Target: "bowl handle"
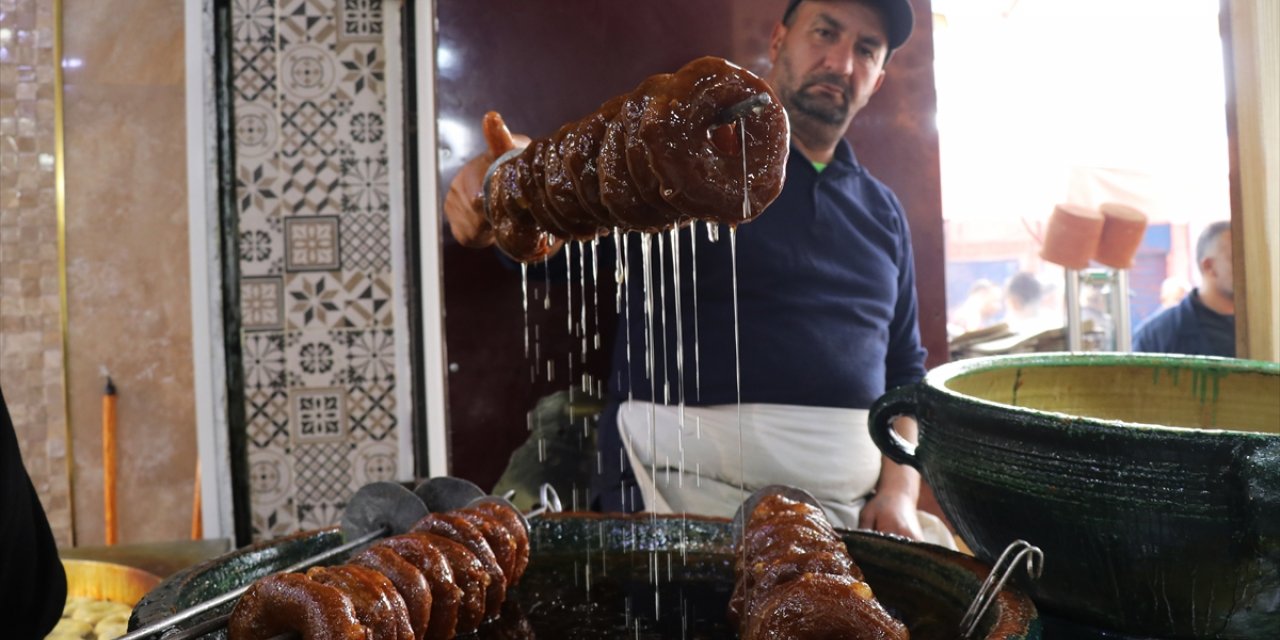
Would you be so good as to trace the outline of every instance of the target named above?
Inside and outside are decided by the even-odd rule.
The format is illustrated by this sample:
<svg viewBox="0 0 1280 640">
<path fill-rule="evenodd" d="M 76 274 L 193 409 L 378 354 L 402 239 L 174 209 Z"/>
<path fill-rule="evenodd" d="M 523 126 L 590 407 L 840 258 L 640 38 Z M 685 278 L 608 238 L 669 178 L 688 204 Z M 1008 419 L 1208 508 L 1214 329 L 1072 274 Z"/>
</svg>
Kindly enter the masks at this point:
<svg viewBox="0 0 1280 640">
<path fill-rule="evenodd" d="M 871 438 L 883 454 L 895 462 L 913 467 L 920 471 L 921 466 L 916 454 L 916 446 L 899 435 L 893 428 L 893 420 L 902 415 L 917 415 L 916 385 L 906 385 L 888 391 L 875 402 L 870 410 L 869 425 Z"/>
</svg>

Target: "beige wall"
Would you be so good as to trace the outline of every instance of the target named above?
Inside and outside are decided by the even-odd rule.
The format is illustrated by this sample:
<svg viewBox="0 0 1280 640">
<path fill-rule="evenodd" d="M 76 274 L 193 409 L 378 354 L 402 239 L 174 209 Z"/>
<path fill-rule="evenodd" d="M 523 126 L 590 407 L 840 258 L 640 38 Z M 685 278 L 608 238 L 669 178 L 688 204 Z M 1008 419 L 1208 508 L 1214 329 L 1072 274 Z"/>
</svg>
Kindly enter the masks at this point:
<svg viewBox="0 0 1280 640">
<path fill-rule="evenodd" d="M 19 30 L 34 33 L 35 129 L 5 119 L 27 107 L 20 98 L 30 92 L 9 78 L 25 72 L 26 59 L 0 62 L 0 144 L 4 149 L 4 178 L 0 191 L 3 214 L 3 254 L 0 259 L 3 384 L 17 424 L 25 458 L 61 545 L 103 543 L 101 418 L 102 367 L 109 369 L 118 389 L 119 542 L 128 543 L 184 538 L 189 535 L 196 454 L 192 387 L 191 332 L 186 199 L 183 28 L 183 4 L 164 0 L 63 0 L 63 21 L 67 318 L 65 370 L 59 324 L 57 226 L 53 172 L 41 164 L 39 153 L 54 154 L 53 0 L 20 0 L 7 21 L 35 15 L 39 24 L 3 24 L 17 40 Z M 63 385 L 71 436 L 69 450 L 64 441 Z M 69 492 L 64 452 L 72 454 Z"/>
<path fill-rule="evenodd" d="M 97 544 L 103 541 L 101 470 L 101 367 L 108 368 L 118 390 L 118 454 L 119 538 L 122 543 L 167 540 L 189 536 L 196 450 L 192 391 L 191 332 L 186 197 L 183 32 L 183 4 L 166 0 L 64 0 L 64 60 L 73 61 L 64 70 L 68 289 L 68 383 L 73 439 L 77 544 Z"/>
</svg>

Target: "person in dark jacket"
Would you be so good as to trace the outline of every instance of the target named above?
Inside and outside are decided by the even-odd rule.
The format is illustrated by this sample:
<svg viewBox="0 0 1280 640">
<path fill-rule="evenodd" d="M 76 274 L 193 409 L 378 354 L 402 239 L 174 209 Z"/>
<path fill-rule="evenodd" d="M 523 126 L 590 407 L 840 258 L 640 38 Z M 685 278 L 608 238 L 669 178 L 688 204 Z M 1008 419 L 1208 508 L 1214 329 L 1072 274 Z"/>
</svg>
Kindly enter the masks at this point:
<svg viewBox="0 0 1280 640">
<path fill-rule="evenodd" d="M 1162 310 L 1144 322 L 1134 334 L 1133 349 L 1137 352 L 1148 352 L 1235 357 L 1234 293 L 1230 223 L 1225 220 L 1209 225 L 1199 236 L 1196 247 L 1196 257 L 1201 276 L 1201 285 L 1194 289 L 1175 306 Z"/>
<path fill-rule="evenodd" d="M 67 587 L 65 574 L 47 518 L 21 458 L 15 428 L 3 397 L 0 391 L 0 516 L 0 607 L 13 615 L 6 616 L 4 637 L 22 640 L 43 638 L 56 624 L 61 615 L 65 602 Z"/>
</svg>

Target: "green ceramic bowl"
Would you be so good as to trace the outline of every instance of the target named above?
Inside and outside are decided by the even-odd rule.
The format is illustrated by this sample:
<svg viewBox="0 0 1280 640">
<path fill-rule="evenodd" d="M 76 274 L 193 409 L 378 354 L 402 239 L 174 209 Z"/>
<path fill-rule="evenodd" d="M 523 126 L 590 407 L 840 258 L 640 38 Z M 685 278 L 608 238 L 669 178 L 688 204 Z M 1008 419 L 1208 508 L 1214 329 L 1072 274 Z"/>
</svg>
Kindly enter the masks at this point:
<svg viewBox="0 0 1280 640">
<path fill-rule="evenodd" d="M 992 561 L 1012 540 L 1025 539 L 1045 551 L 1044 576 L 1026 587 L 1042 611 L 1108 630 L 1166 638 L 1280 638 L 1280 365 L 1220 358 L 1121 354 L 1035 354 L 962 360 L 936 368 L 921 383 L 888 392 L 871 410 L 872 437 L 888 458 L 921 469 L 962 538 L 983 560 Z M 888 428 L 891 417 L 915 414 L 920 426 L 918 445 L 913 447 Z"/>
<path fill-rule="evenodd" d="M 730 524 L 724 519 L 608 515 L 573 513 L 542 516 L 532 522 L 531 560 L 523 581 L 510 593 L 501 617 L 468 638 L 489 640 L 517 638 L 607 640 L 674 638 L 734 639 L 736 635 L 723 620 L 733 585 Z M 912 640 L 954 640 L 961 617 L 981 586 L 988 568 L 972 558 L 935 546 L 869 533 L 844 532 L 845 541 L 882 603 L 910 626 Z M 337 531 L 324 529 L 249 547 L 175 574 L 147 595 L 134 610 L 130 629 L 149 624 L 342 543 Z M 981 621 L 975 640 L 1039 640 L 1041 626 L 1031 599 L 1010 586 L 1000 590 Z M 231 609 L 230 604 L 182 624 L 185 631 Z M 213 639 L 226 637 L 222 629 L 197 637 Z"/>
</svg>

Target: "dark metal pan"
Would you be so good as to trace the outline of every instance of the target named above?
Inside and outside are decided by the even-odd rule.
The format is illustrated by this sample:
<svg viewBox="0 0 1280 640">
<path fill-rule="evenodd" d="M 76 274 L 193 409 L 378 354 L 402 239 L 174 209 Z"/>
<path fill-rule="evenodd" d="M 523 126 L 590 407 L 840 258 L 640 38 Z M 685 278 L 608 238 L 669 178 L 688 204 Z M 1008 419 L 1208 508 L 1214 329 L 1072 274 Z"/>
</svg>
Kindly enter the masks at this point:
<svg viewBox="0 0 1280 640">
<path fill-rule="evenodd" d="M 473 636 L 476 640 L 530 638 L 544 640 L 666 638 L 736 638 L 723 619 L 733 584 L 730 521 L 721 519 L 561 513 L 543 516 L 531 521 L 531 564 L 522 582 L 510 594 L 502 616 Z M 842 532 L 850 551 L 883 604 L 910 627 L 912 640 L 950 640 L 956 637 L 962 615 L 979 590 L 989 567 L 967 556 L 938 547 L 871 533 Z M 175 574 L 152 591 L 136 607 L 129 628 L 148 624 L 342 543 L 339 531 L 328 528 L 247 547 Z M 1034 640 L 1040 638 L 1040 622 L 1032 602 L 1018 590 L 1002 589 L 982 620 L 976 637 L 991 640 Z M 186 628 L 228 611 L 229 607 L 183 623 Z M 203 637 L 224 639 L 226 631 L 218 630 Z"/>
</svg>

